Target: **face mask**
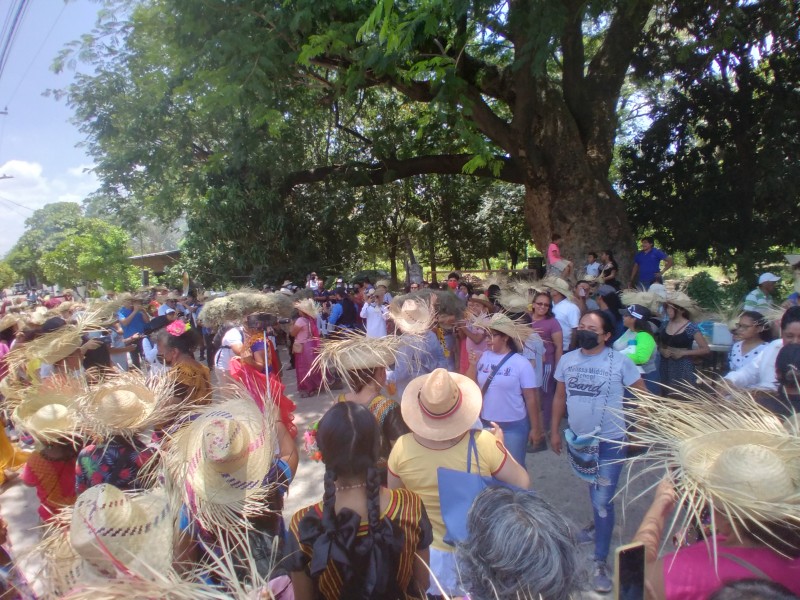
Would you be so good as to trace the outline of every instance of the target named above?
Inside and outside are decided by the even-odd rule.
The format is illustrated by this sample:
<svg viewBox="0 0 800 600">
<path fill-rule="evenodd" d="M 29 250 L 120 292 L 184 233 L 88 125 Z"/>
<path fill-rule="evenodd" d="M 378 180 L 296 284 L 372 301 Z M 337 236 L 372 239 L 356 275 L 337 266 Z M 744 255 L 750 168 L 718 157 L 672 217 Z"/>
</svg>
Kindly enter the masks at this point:
<svg viewBox="0 0 800 600">
<path fill-rule="evenodd" d="M 457 288 L 458 282 L 454 280 L 449 280 L 448 283 L 448 287 L 454 290 Z"/>
<path fill-rule="evenodd" d="M 600 343 L 598 334 L 588 330 L 578 330 L 576 333 L 576 342 L 579 347 L 585 350 L 591 350 L 597 347 Z"/>
</svg>

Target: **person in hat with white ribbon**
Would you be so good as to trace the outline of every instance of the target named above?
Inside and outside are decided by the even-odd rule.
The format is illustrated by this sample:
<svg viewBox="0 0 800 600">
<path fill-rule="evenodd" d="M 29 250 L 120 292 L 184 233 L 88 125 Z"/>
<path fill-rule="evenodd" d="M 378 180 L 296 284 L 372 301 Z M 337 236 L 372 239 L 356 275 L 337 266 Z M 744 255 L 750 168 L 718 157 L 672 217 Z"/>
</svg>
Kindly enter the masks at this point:
<svg viewBox="0 0 800 600">
<path fill-rule="evenodd" d="M 473 458 L 470 471 L 492 476 L 501 481 L 523 488 L 529 488 L 530 479 L 526 470 L 516 462 L 503 445 L 502 430 L 495 425 L 491 431 L 482 429 L 478 421 L 482 405 L 481 390 L 472 379 L 440 368 L 412 380 L 403 393 L 401 407 L 403 417 L 412 433 L 402 436 L 393 447 L 388 463 L 389 472 L 388 481 L 390 489 L 405 488 L 418 494 L 422 499 L 433 528 L 433 541 L 431 545 L 430 567 L 439 584 L 432 582 L 428 592 L 433 595 L 450 594 L 463 594 L 457 574 L 453 548 L 444 541 L 446 531 L 439 496 L 437 468 L 441 467 L 466 472 L 470 439 L 474 439 L 477 450 L 477 463 Z"/>
<path fill-rule="evenodd" d="M 629 357 L 637 367 L 648 390 L 655 394 L 660 392 L 658 370 L 656 366 L 657 344 L 653 336 L 652 313 L 648 308 L 640 304 L 632 304 L 625 308 L 620 310 L 626 330 L 613 344 L 613 349 Z"/>
</svg>

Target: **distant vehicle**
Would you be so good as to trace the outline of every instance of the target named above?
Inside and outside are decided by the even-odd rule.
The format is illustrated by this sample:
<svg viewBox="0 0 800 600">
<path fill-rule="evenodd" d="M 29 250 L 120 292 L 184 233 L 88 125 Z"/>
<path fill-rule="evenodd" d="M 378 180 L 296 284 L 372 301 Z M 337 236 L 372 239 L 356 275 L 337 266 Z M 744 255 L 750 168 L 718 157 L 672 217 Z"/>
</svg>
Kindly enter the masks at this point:
<svg viewBox="0 0 800 600">
<path fill-rule="evenodd" d="M 20 283 L 15 283 L 13 287 L 13 294 L 16 295 L 24 294 L 26 290 L 25 284 L 22 282 L 18 282 Z"/>
</svg>

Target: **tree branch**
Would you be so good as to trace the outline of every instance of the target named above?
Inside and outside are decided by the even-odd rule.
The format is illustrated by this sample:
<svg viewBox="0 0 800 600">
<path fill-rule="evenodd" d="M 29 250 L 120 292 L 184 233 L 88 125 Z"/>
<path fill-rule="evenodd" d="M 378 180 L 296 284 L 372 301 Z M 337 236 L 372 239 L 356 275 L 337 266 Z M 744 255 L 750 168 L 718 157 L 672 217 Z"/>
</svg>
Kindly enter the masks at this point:
<svg viewBox="0 0 800 600">
<path fill-rule="evenodd" d="M 565 101 L 571 112 L 577 116 L 585 113 L 584 92 L 583 86 L 584 80 L 585 56 L 584 49 L 582 25 L 585 4 L 579 0 L 562 0 L 567 12 L 566 22 L 561 37 L 561 44 L 563 56 L 562 71 L 562 78 Z M 585 119 L 577 118 L 579 126 L 585 123 Z"/>
<path fill-rule="evenodd" d="M 315 183 L 331 179 L 339 179 L 353 186 L 362 186 L 381 185 L 397 180 L 423 174 L 438 174 L 461 175 L 465 164 L 474 157 L 470 154 L 453 154 L 423 156 L 406 159 L 393 159 L 370 163 L 353 163 L 338 165 L 332 165 L 291 173 L 283 179 L 280 188 L 282 194 L 288 194 L 295 186 Z M 472 175 L 491 178 L 519 184 L 523 183 L 522 174 L 516 163 L 505 157 L 496 157 L 504 163 L 499 176 L 495 176 L 490 170 L 485 168 L 477 169 Z"/>
<path fill-rule="evenodd" d="M 647 18 L 654 3 L 654 0 L 634 0 L 622 4 L 613 18 L 600 48 L 589 64 L 586 80 L 585 96 L 589 101 L 589 121 L 585 126 L 587 156 L 594 165 L 606 174 L 612 160 L 614 133 L 616 126 L 616 107 L 620 92 L 636 46 L 641 42 Z"/>
</svg>

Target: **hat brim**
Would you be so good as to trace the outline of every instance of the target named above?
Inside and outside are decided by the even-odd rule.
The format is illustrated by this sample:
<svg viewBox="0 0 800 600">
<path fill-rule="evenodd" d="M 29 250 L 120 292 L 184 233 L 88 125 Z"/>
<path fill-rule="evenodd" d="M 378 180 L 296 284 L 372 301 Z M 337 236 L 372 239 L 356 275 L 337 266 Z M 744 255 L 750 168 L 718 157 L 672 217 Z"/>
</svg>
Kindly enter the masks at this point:
<svg viewBox="0 0 800 600">
<path fill-rule="evenodd" d="M 490 309 L 494 308 L 493 303 L 489 299 L 484 296 L 477 297 L 472 297 L 468 298 L 467 303 L 473 302 L 481 304 L 486 307 Z"/>
<path fill-rule="evenodd" d="M 418 400 L 420 392 L 429 375 L 423 375 L 412 380 L 407 386 L 403 394 L 401 402 L 401 412 L 404 420 L 411 431 L 426 439 L 437 441 L 444 441 L 458 437 L 470 429 L 479 417 L 482 406 L 482 397 L 480 389 L 474 381 L 466 376 L 450 372 L 450 376 L 461 392 L 461 406 L 452 415 L 442 419 L 433 419 L 424 414 Z"/>
</svg>

